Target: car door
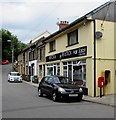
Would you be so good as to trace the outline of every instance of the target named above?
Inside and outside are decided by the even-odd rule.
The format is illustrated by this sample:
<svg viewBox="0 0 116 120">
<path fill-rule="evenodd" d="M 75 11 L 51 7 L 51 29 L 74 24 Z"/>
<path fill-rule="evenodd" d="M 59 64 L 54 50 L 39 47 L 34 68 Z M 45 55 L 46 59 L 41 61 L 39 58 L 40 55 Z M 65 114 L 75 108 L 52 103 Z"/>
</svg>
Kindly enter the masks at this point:
<svg viewBox="0 0 116 120">
<path fill-rule="evenodd" d="M 45 77 L 41 80 L 40 87 L 42 91 L 42 92 L 46 94 L 47 92 L 47 82 L 46 82 L 48 78 L 49 77 Z"/>
<path fill-rule="evenodd" d="M 51 96 L 53 91 L 54 86 L 53 85 L 53 77 L 49 77 L 46 81 L 46 91 L 47 93 L 46 94 Z"/>
</svg>

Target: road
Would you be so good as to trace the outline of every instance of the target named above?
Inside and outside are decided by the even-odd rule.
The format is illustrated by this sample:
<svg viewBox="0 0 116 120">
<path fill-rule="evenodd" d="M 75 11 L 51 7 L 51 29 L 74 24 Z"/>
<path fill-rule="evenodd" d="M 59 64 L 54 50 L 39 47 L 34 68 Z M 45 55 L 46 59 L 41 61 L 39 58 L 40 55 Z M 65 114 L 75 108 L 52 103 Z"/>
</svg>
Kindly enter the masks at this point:
<svg viewBox="0 0 116 120">
<path fill-rule="evenodd" d="M 8 83 L 7 80 L 7 75 L 10 70 L 11 70 L 11 66 L 10 64 L 8 65 L 4 65 L 2 69 L 2 118 L 114 118 L 114 108 L 110 106 L 108 106 L 92 103 L 83 101 L 81 102 L 72 102 L 74 101 L 68 102 L 54 102 L 48 98 L 42 97 L 38 97 L 37 90 L 37 88 L 28 84 L 24 83 Z"/>
</svg>

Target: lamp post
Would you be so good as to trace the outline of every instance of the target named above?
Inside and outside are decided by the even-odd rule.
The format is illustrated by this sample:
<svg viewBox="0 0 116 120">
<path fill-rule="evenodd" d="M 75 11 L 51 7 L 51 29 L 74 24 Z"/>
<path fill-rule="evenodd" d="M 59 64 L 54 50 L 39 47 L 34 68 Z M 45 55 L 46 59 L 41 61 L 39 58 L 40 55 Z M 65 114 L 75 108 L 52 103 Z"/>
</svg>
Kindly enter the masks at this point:
<svg viewBox="0 0 116 120">
<path fill-rule="evenodd" d="M 13 72 L 13 68 L 14 64 L 13 66 L 14 60 L 14 46 L 12 40 L 7 40 L 7 42 L 11 42 L 12 55 L 12 70 Z"/>
</svg>

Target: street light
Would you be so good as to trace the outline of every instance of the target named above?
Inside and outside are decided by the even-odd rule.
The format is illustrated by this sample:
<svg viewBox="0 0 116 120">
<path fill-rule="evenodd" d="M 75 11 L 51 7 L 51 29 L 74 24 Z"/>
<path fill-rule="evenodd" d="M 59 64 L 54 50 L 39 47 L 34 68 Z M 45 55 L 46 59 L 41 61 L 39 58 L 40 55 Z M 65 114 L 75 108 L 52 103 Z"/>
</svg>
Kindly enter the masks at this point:
<svg viewBox="0 0 116 120">
<path fill-rule="evenodd" d="M 13 72 L 13 68 L 14 64 L 13 66 L 14 60 L 14 46 L 12 40 L 7 40 L 7 42 L 11 42 L 12 55 L 12 70 Z"/>
</svg>

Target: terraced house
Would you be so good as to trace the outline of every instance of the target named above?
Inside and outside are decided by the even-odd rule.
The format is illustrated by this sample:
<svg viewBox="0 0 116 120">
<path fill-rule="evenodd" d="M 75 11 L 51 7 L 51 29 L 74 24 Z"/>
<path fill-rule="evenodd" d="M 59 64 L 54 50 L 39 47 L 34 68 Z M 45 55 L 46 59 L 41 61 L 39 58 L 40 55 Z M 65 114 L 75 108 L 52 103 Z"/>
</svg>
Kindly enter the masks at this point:
<svg viewBox="0 0 116 120">
<path fill-rule="evenodd" d="M 116 93 L 115 89 L 114 89 L 116 77 L 116 42 L 115 37 L 116 15 L 114 11 L 116 7 L 116 3 L 115 1 L 111 1 L 104 4 L 85 15 L 79 18 L 73 22 L 69 24 L 67 21 L 60 21 L 59 24 L 59 30 L 52 34 L 42 40 L 44 42 L 42 42 L 45 48 L 45 58 L 44 62 L 39 63 L 37 75 L 39 76 L 50 75 L 61 75 L 69 77 L 73 81 L 84 88 L 84 94 L 96 97 L 94 96 L 99 96 L 100 94 L 100 89 L 98 86 L 98 78 L 100 77 L 104 78 L 103 87 L 102 91 L 103 95 L 113 94 Z M 38 54 L 41 56 L 41 52 L 39 50 Z"/>
<path fill-rule="evenodd" d="M 115 31 L 114 26 L 115 28 L 116 22 L 116 17 L 114 13 L 114 9 L 116 8 L 116 2 L 108 2 L 94 10 L 80 18 L 69 24 L 65 21 L 61 21 L 59 24 L 59 30 L 56 32 L 52 34 L 44 40 L 46 44 L 45 50 L 46 60 L 46 75 L 63 75 L 69 77 L 79 85 L 80 85 L 86 88 L 85 90 L 85 94 L 87 94 L 91 96 L 99 96 L 100 92 L 98 85 L 98 78 L 100 77 L 104 77 L 104 83 L 103 81 L 104 86 L 102 90 L 103 90 L 103 95 L 112 94 L 116 93 L 114 90 L 114 86 L 116 78 L 116 58 L 115 54 L 116 50 L 116 41 L 114 37 Z"/>
<path fill-rule="evenodd" d="M 34 76 L 38 76 L 38 77 L 40 80 L 42 76 L 43 78 L 44 73 L 43 75 L 44 72 L 41 72 L 46 70 L 44 70 L 45 68 L 45 47 L 43 42 L 42 42 L 44 38 L 48 36 L 49 34 L 50 36 L 50 33 L 46 31 L 46 32 L 43 33 L 36 37 L 35 39 L 31 40 L 27 48 L 26 48 L 19 53 L 18 58 L 18 71 L 23 75 L 23 79 L 26 79 L 27 74 L 30 78 L 31 83 Z M 41 73 L 39 77 L 38 73 Z M 39 66 L 39 71 L 38 69 Z"/>
</svg>

